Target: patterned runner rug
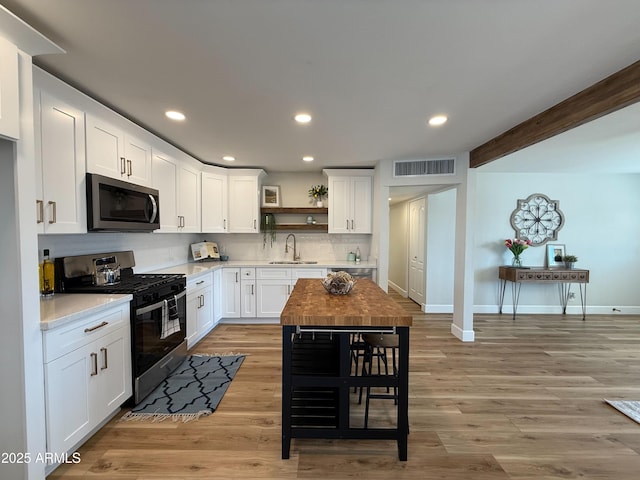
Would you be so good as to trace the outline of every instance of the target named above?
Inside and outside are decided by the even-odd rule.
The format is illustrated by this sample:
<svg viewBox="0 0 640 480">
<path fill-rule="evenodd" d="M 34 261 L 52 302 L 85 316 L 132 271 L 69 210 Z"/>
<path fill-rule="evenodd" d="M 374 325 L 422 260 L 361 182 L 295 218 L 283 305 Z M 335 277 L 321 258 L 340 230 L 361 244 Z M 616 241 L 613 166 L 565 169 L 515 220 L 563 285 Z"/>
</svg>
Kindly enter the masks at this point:
<svg viewBox="0 0 640 480">
<path fill-rule="evenodd" d="M 636 422 L 640 424 L 640 401 L 613 401 L 604 399 L 606 400 L 604 401 Z"/>
<path fill-rule="evenodd" d="M 199 355 L 193 355 L 186 358 L 183 364 L 179 367 L 139 404 L 121 418 L 121 421 L 141 420 L 150 419 L 154 421 L 162 421 L 168 419 L 187 421 L 196 420 L 202 416 L 208 415 L 214 412 L 244 359 L 244 355 L 213 356 Z"/>
</svg>

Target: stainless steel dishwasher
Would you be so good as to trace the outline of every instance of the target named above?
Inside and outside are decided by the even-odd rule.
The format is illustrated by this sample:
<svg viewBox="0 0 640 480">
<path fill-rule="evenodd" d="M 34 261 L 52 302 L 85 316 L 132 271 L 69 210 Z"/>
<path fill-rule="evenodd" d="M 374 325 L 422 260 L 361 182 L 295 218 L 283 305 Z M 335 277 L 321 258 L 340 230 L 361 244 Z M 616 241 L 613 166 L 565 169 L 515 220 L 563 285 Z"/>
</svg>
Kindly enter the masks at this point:
<svg viewBox="0 0 640 480">
<path fill-rule="evenodd" d="M 330 273 L 331 272 L 343 271 L 349 274 L 357 280 L 363 278 L 370 279 L 376 283 L 376 269 L 374 268 L 361 267 L 343 268 L 336 268 L 338 267 L 329 269 Z"/>
</svg>

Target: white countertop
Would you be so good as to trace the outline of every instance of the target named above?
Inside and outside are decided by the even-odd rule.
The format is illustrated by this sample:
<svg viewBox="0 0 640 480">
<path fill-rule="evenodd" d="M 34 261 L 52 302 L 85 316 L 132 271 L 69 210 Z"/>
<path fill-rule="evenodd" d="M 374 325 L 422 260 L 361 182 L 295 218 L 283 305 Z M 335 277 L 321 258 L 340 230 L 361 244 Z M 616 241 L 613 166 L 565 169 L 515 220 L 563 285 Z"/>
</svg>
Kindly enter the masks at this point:
<svg viewBox="0 0 640 480">
<path fill-rule="evenodd" d="M 87 315 L 97 313 L 101 310 L 132 301 L 132 294 L 61 294 L 57 293 L 53 296 L 41 298 L 40 303 L 40 330 L 49 330 L 66 324 L 82 318 Z M 188 263 L 156 270 L 151 273 L 183 274 L 187 277 L 201 275 L 214 270 L 227 267 L 267 267 L 280 268 L 284 267 L 307 268 L 329 268 L 333 269 L 346 268 L 366 268 L 377 269 L 376 261 L 363 262 L 359 263 L 344 261 L 320 261 L 314 264 L 272 264 L 268 261 L 256 260 L 248 260 L 246 261 L 208 261 Z"/>
<path fill-rule="evenodd" d="M 188 277 L 194 275 L 198 275 L 221 268 L 246 267 L 257 267 L 288 268 L 292 267 L 299 268 L 360 268 L 377 269 L 377 265 L 375 261 L 361 262 L 357 265 L 355 262 L 341 261 L 321 261 L 312 264 L 308 263 L 300 263 L 294 264 L 290 263 L 278 264 L 273 264 L 268 261 L 258 260 L 248 260 L 244 261 L 206 261 L 187 263 L 171 267 L 155 270 L 151 273 L 183 274 Z"/>
<path fill-rule="evenodd" d="M 130 302 L 133 296 L 129 294 L 61 294 L 57 293 L 50 297 L 43 297 L 40 301 L 40 326 L 41 330 L 49 330 L 83 318 L 88 315 L 100 312 L 101 310 L 110 308 L 121 304 Z"/>
</svg>

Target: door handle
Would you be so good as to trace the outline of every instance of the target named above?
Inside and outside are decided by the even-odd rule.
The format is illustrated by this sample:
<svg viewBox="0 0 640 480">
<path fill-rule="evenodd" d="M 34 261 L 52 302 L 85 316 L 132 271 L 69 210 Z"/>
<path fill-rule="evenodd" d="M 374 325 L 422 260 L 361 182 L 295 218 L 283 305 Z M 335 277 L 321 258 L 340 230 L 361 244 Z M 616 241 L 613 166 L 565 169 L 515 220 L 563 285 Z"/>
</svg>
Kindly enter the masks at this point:
<svg viewBox="0 0 640 480">
<path fill-rule="evenodd" d="M 351 223 L 351 230 L 354 230 L 354 221 L 352 218 Z"/>
<path fill-rule="evenodd" d="M 127 160 L 127 176 L 131 176 L 132 174 L 132 162 L 131 160 Z"/>
<path fill-rule="evenodd" d="M 227 227 L 226 226 L 226 219 L 223 219 L 223 228 L 225 231 Z"/>
<path fill-rule="evenodd" d="M 107 348 L 105 347 L 103 347 L 99 350 L 102 352 L 103 356 L 103 365 L 100 370 L 104 370 L 108 368 L 108 355 Z"/>
<path fill-rule="evenodd" d="M 44 209 L 43 204 L 44 204 L 43 200 L 36 200 L 37 210 L 37 223 L 43 223 L 44 212 L 43 209 Z"/>
<path fill-rule="evenodd" d="M 251 284 L 251 294 L 254 295 L 254 284 Z"/>
<path fill-rule="evenodd" d="M 97 357 L 97 353 L 92 352 L 90 355 L 92 364 L 92 370 L 90 375 L 93 376 L 99 375 L 98 374 Z"/>
<path fill-rule="evenodd" d="M 120 157 L 121 165 L 121 175 L 124 175 L 126 172 L 126 161 L 125 157 Z"/>
<path fill-rule="evenodd" d="M 84 332 L 87 333 L 94 331 L 107 325 L 110 322 L 104 321 L 103 322 L 95 326 L 87 328 L 84 329 Z"/>
<path fill-rule="evenodd" d="M 53 224 L 57 222 L 57 209 L 56 202 L 54 201 L 49 201 L 48 203 L 51 207 L 52 205 L 52 217 L 49 221 L 49 224 Z"/>
<path fill-rule="evenodd" d="M 349 230 L 349 221 L 347 218 L 346 223 L 346 229 Z"/>
</svg>

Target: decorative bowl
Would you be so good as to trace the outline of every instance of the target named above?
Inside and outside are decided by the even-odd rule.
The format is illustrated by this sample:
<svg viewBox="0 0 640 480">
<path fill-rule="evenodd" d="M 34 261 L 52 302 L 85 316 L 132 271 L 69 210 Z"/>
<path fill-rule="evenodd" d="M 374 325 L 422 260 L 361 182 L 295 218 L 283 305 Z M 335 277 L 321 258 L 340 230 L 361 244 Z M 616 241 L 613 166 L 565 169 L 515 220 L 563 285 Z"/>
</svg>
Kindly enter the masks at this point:
<svg viewBox="0 0 640 480">
<path fill-rule="evenodd" d="M 326 291 L 335 295 L 346 295 L 351 291 L 356 282 L 351 275 L 343 271 L 336 272 L 330 272 L 325 279 L 322 280 L 322 284 Z"/>
</svg>

